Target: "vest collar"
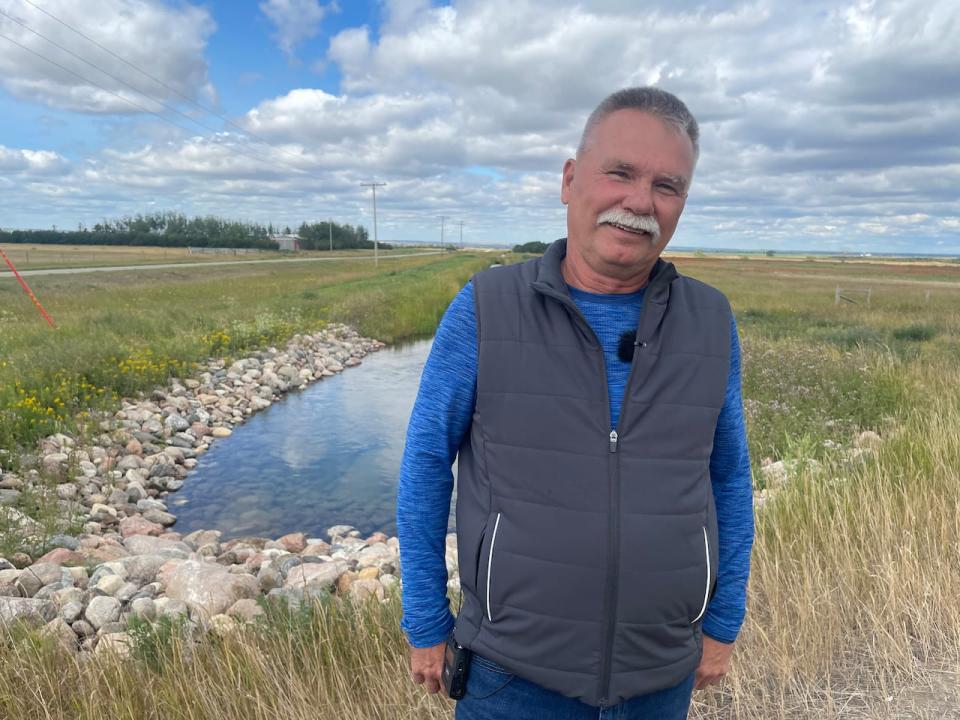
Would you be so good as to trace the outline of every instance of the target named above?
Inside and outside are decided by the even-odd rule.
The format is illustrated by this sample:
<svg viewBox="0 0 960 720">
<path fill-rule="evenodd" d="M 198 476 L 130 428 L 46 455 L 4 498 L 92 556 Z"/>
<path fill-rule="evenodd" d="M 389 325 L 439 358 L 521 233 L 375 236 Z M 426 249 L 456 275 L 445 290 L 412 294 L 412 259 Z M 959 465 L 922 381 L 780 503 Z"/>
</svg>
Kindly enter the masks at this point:
<svg viewBox="0 0 960 720">
<path fill-rule="evenodd" d="M 562 275 L 561 264 L 566 254 L 567 238 L 561 238 L 552 243 L 547 249 L 540 261 L 536 278 L 531 284 L 532 289 L 554 297 L 565 296 L 569 298 L 566 282 Z M 665 304 L 669 294 L 670 283 L 679 276 L 673 263 L 658 258 L 651 272 L 650 279 L 646 286 L 647 302 Z"/>
</svg>

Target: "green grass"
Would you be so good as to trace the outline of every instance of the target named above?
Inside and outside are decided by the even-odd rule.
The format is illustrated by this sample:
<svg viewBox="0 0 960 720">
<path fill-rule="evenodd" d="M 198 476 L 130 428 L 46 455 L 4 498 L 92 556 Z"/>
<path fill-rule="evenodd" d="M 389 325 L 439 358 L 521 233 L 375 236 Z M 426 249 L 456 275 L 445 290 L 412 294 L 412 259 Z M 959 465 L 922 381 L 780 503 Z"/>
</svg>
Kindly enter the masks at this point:
<svg viewBox="0 0 960 720">
<path fill-rule="evenodd" d="M 798 455 L 824 461 L 839 447 L 849 449 L 858 433 L 869 429 L 883 434 L 903 409 L 932 400 L 930 388 L 915 380 L 915 373 L 932 362 L 945 361 L 948 367 L 955 367 L 960 341 L 960 273 L 950 268 L 919 268 L 921 275 L 903 275 L 919 269 L 895 265 L 784 261 L 767 259 L 750 261 L 683 258 L 677 260 L 678 269 L 725 290 L 736 314 L 743 345 L 743 385 L 751 455 L 756 470 L 763 459 L 797 459 Z M 855 272 L 860 279 L 858 285 L 873 287 L 870 305 L 835 304 L 836 272 Z M 887 278 L 942 281 L 945 272 L 953 285 L 882 284 Z"/>
<path fill-rule="evenodd" d="M 267 250 L 217 254 L 213 252 L 190 254 L 187 247 L 112 246 L 47 245 L 4 243 L 0 247 L 18 270 L 23 271 L 63 268 L 83 268 L 180 263 L 243 262 L 280 259 L 289 260 L 295 258 L 369 256 L 373 250 L 302 251 L 295 254 L 271 250 Z M 400 247 L 379 251 L 383 258 L 419 252 L 437 251 L 437 248 L 417 247 Z M 0 276 L 9 271 L 6 264 L 0 259 Z"/>
<path fill-rule="evenodd" d="M 50 432 L 75 429 L 78 412 L 112 407 L 119 397 L 145 390 L 173 376 L 188 374 L 195 363 L 211 355 L 235 355 L 271 344 L 281 344 L 296 332 L 315 330 L 330 321 L 351 323 L 363 333 L 389 342 L 431 333 L 448 301 L 472 273 L 490 263 L 486 258 L 465 253 L 438 258 L 412 258 L 382 263 L 376 273 L 370 263 L 298 264 L 287 267 L 213 268 L 131 273 L 123 277 L 68 276 L 34 278 L 33 287 L 59 325 L 56 331 L 49 329 L 13 282 L 0 280 L 0 302 L 4 308 L 0 336 L 0 448 L 12 450 L 15 445 L 25 446 Z"/>
</svg>

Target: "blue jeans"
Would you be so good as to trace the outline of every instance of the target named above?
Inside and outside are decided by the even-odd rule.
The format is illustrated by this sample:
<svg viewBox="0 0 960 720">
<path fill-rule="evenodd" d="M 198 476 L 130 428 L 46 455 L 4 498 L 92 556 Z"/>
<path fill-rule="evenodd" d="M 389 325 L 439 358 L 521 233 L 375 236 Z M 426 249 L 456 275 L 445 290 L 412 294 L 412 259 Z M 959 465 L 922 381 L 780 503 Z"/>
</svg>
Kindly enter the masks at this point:
<svg viewBox="0 0 960 720">
<path fill-rule="evenodd" d="M 472 656 L 465 695 L 456 705 L 455 720 L 682 720 L 687 717 L 694 684 L 694 672 L 677 686 L 633 698 L 614 706 L 601 709 L 551 691 L 516 676 L 490 660 L 475 653 Z"/>
</svg>

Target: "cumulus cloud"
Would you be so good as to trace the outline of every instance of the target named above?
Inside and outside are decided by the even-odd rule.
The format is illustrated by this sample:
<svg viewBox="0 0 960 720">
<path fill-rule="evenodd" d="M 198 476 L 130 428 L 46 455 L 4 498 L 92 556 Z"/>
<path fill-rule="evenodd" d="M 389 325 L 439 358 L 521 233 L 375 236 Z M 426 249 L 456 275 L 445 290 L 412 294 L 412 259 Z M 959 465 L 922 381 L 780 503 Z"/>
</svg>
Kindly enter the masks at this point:
<svg viewBox="0 0 960 720">
<path fill-rule="evenodd" d="M 130 85 L 160 100 L 178 102 L 178 93 L 193 99 L 212 100 L 216 95 L 207 75 L 207 65 L 203 55 L 207 39 L 216 28 L 206 9 L 185 4 L 170 7 L 156 0 L 101 0 L 95 3 L 78 3 L 71 0 L 45 0 L 41 6 L 48 14 L 17 0 L 0 0 L 0 33 L 16 42 L 0 42 L 0 84 L 16 97 L 60 108 L 88 113 L 140 113 L 128 100 L 155 112 L 163 106 L 131 89 Z M 158 84 L 121 61 L 115 55 L 148 72 L 164 84 Z M 110 50 L 112 55 L 75 33 L 72 27 Z M 78 56 L 110 73 L 105 74 L 82 62 Z"/>
<path fill-rule="evenodd" d="M 331 9 L 335 9 L 335 3 L 325 7 L 317 0 L 265 0 L 259 4 L 259 8 L 275 27 L 273 37 L 288 58 L 293 58 L 295 50 L 300 44 L 314 37 L 319 33 L 322 20 Z"/>
<path fill-rule="evenodd" d="M 549 240 L 565 233 L 558 180 L 563 160 L 573 153 L 586 115 L 609 91 L 631 84 L 656 84 L 680 95 L 702 122 L 701 160 L 675 243 L 694 246 L 868 248 L 879 241 L 891 249 L 920 240 L 959 253 L 960 152 L 955 129 L 960 123 L 960 45 L 952 40 L 960 30 L 960 9 L 953 0 L 845 0 L 841 2 L 782 3 L 771 0 L 657 0 L 639 5 L 631 0 L 460 0 L 439 7 L 426 0 L 383 0 L 379 27 L 348 27 L 331 38 L 325 62 L 340 71 L 340 88 L 298 88 L 259 102 L 236 121 L 269 146 L 235 134 L 167 138 L 105 153 L 72 170 L 71 179 L 93 198 L 107 197 L 119 187 L 131 188 L 131 204 L 150 192 L 190 208 L 230 214 L 232 208 L 285 222 L 331 214 L 369 223 L 369 194 L 358 183 L 375 177 L 389 182 L 378 198 L 382 238 L 439 237 L 439 215 L 465 219 L 469 238 L 509 244 L 529 239 Z M 278 28 L 277 40 L 288 53 L 319 30 L 324 8 L 318 3 L 265 2 L 261 6 Z M 266 8 L 291 21 L 287 35 Z"/>
<path fill-rule="evenodd" d="M 34 176 L 51 174 L 59 172 L 67 165 L 67 160 L 57 153 L 50 151 L 10 148 L 0 145 L 0 172 L 11 176 L 16 175 Z"/>
</svg>

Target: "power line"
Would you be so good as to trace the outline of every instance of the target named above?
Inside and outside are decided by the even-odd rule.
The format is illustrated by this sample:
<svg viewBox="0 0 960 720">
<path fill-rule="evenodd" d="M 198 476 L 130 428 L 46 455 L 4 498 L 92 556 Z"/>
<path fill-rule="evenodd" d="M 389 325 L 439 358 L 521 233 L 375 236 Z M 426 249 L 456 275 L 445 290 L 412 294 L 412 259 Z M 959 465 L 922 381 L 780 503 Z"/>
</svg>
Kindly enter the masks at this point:
<svg viewBox="0 0 960 720">
<path fill-rule="evenodd" d="M 134 70 L 197 108 L 218 118 L 228 125 L 274 149 L 300 161 L 302 157 L 274 145 L 264 138 L 239 125 L 217 111 L 207 107 L 131 62 L 45 9 L 30 0 L 21 0 L 24 2 L 97 47 Z M 138 90 L 142 94 L 149 97 L 146 93 Z"/>
<path fill-rule="evenodd" d="M 21 21 L 0 9 L 0 14 L 37 36 L 83 63 L 102 73 L 113 80 L 124 85 L 140 95 L 181 116 L 207 130 L 213 132 L 217 132 L 216 128 L 211 127 L 184 113 L 177 108 L 142 91 L 138 88 L 86 59 L 30 27 Z"/>
<path fill-rule="evenodd" d="M 190 130 L 157 112 L 149 109 L 140 104 L 61 64 L 1 33 L 0 38 L 8 41 L 35 56 L 76 77 L 84 82 L 94 86 L 143 112 L 150 114 L 171 125 L 185 131 L 190 132 Z M 236 153 L 258 161 L 272 164 L 272 160 L 248 153 L 236 147 L 221 146 L 230 153 Z M 290 168 L 296 172 L 305 173 L 307 172 L 298 168 Z"/>
</svg>

